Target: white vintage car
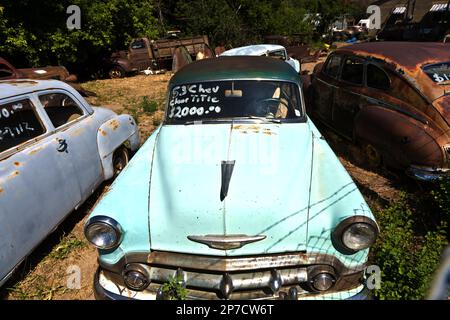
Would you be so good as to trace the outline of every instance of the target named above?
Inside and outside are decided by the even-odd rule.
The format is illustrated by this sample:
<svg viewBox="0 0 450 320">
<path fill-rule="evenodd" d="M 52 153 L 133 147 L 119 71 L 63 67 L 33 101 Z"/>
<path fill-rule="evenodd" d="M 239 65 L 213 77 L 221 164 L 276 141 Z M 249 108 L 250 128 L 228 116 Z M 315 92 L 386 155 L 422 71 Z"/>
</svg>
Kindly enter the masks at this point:
<svg viewBox="0 0 450 320">
<path fill-rule="evenodd" d="M 109 110 L 90 106 L 82 96 L 69 85 L 59 81 L 49 80 L 9 80 L 0 82 L 0 273 L 0 286 L 4 283 L 24 258 L 74 209 L 78 208 L 104 180 L 112 178 L 120 172 L 127 163 L 131 152 L 139 148 L 139 133 L 134 119 L 128 115 L 118 115 Z"/>
<path fill-rule="evenodd" d="M 299 61 L 288 56 L 286 49 L 282 45 L 264 44 L 259 45 L 253 45 L 235 48 L 224 52 L 220 56 L 266 56 L 282 60 L 284 61 L 293 67 L 298 74 L 301 70 Z"/>
</svg>

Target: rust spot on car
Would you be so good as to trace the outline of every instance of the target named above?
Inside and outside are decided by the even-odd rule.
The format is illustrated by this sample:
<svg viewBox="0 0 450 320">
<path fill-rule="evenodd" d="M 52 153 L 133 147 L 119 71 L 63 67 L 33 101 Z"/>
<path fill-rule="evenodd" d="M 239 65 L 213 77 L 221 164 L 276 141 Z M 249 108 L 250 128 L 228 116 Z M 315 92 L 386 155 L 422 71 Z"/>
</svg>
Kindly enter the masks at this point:
<svg viewBox="0 0 450 320">
<path fill-rule="evenodd" d="M 275 133 L 271 130 L 267 128 L 266 127 L 263 131 L 263 134 L 270 135 L 275 135 Z"/>
<path fill-rule="evenodd" d="M 119 128 L 120 124 L 117 120 L 113 119 L 115 120 L 110 121 L 108 125 L 111 129 L 115 131 L 116 130 Z"/>
<path fill-rule="evenodd" d="M 105 131 L 101 129 L 99 129 L 99 133 L 100 132 L 102 136 L 106 136 L 107 135 L 106 131 Z"/>
<path fill-rule="evenodd" d="M 0 194 L 4 192 L 4 190 L 1 186 L 0 189 Z"/>
<path fill-rule="evenodd" d="M 20 167 L 22 164 L 19 162 L 14 162 L 14 164 L 16 167 Z"/>
<path fill-rule="evenodd" d="M 34 155 L 41 151 L 41 150 L 44 148 L 41 147 L 37 148 L 29 152 L 29 155 Z"/>
<path fill-rule="evenodd" d="M 74 131 L 70 134 L 70 136 L 75 137 L 76 137 L 83 133 L 86 130 L 82 127 L 80 128 L 79 128 Z"/>
</svg>

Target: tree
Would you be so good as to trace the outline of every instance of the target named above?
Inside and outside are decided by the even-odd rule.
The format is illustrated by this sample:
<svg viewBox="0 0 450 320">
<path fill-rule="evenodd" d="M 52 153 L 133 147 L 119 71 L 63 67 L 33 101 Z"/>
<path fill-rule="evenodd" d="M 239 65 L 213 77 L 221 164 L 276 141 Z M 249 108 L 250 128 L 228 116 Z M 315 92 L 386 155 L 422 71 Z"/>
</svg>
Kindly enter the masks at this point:
<svg viewBox="0 0 450 320">
<path fill-rule="evenodd" d="M 9 1 L 2 5 L 0 28 L 0 55 L 5 56 L 16 65 L 30 65 L 34 66 L 52 64 L 60 64 L 73 67 L 82 73 L 99 65 L 100 59 L 111 52 L 123 48 L 131 38 L 138 36 L 146 36 L 150 38 L 158 37 L 157 21 L 153 14 L 152 0 L 111 0 L 107 1 L 95 0 L 77 0 L 43 1 L 22 0 L 20 1 Z M 66 8 L 73 4 L 79 6 L 81 10 L 81 30 L 67 30 L 66 21 L 69 16 L 66 12 Z"/>
</svg>

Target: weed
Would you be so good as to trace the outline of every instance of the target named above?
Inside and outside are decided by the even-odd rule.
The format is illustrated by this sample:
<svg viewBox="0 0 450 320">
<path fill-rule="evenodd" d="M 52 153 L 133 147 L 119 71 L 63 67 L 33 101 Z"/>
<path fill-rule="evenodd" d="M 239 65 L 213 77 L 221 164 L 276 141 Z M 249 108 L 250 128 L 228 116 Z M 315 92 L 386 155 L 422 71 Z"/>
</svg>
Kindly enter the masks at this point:
<svg viewBox="0 0 450 320">
<path fill-rule="evenodd" d="M 58 246 L 51 251 L 48 257 L 51 258 L 61 260 L 66 258 L 72 251 L 77 249 L 80 248 L 86 247 L 86 243 L 72 235 L 63 238 Z"/>
<path fill-rule="evenodd" d="M 183 286 L 182 279 L 179 277 L 172 277 L 168 282 L 164 283 L 163 287 L 162 288 L 164 299 L 169 300 L 186 300 L 187 296 L 187 291 L 185 287 Z"/>
<path fill-rule="evenodd" d="M 145 95 L 139 105 L 141 109 L 142 107 L 143 112 L 148 113 L 153 113 L 157 111 L 158 109 L 158 104 L 157 102 L 153 100 L 148 100 L 150 99 L 146 96 Z"/>
</svg>

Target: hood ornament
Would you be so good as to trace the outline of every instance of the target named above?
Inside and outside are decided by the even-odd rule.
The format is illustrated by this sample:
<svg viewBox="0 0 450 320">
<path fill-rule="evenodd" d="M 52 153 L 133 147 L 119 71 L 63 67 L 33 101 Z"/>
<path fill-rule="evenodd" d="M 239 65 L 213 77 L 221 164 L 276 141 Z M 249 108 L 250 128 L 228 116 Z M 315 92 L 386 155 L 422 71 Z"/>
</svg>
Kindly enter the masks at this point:
<svg viewBox="0 0 450 320">
<path fill-rule="evenodd" d="M 230 182 L 235 163 L 235 161 L 222 161 L 221 167 L 222 177 L 220 195 L 220 200 L 223 201 L 227 196 Z"/>
<path fill-rule="evenodd" d="M 237 249 L 242 247 L 248 244 L 263 240 L 267 237 L 263 235 L 250 236 L 244 235 L 214 235 L 196 236 L 192 235 L 187 237 L 190 241 L 201 243 L 206 245 L 211 248 L 221 250 L 228 250 Z"/>
</svg>

